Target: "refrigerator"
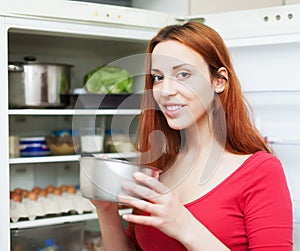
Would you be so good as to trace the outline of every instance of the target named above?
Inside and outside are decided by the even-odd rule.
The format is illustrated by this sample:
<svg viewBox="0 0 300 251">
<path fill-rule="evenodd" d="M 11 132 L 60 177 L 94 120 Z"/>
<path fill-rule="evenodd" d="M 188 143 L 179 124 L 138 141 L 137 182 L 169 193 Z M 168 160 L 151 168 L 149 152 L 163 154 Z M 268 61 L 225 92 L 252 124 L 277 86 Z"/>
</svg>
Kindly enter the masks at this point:
<svg viewBox="0 0 300 251">
<path fill-rule="evenodd" d="M 192 20 L 203 22 L 217 30 L 224 39 L 230 51 L 234 65 L 241 83 L 243 92 L 253 110 L 253 119 L 258 128 L 274 149 L 274 153 L 282 162 L 287 179 L 293 203 L 294 241 L 294 250 L 300 250 L 300 130 L 300 81 L 298 77 L 300 62 L 300 17 L 296 14 L 300 12 L 300 5 L 292 5 L 250 10 L 192 16 L 176 16 L 172 14 L 145 11 L 134 8 L 127 8 L 67 1 L 42 2 L 33 0 L 24 2 L 15 0 L 2 7 L 8 7 L 0 9 L 0 72 L 0 80 L 3 86 L 3 90 L 0 94 L 0 113 L 3 125 L 0 135 L 4 142 L 8 142 L 11 118 L 29 117 L 35 123 L 42 123 L 46 126 L 50 126 L 47 121 L 36 119 L 52 116 L 58 116 L 63 118 L 63 122 L 68 122 L 73 111 L 50 111 L 43 113 L 18 112 L 8 108 L 8 88 L 7 63 L 10 56 L 9 47 L 14 48 L 17 53 L 23 52 L 25 48 L 32 52 L 37 51 L 41 59 L 66 60 L 77 55 L 73 63 L 78 66 L 74 79 L 79 79 L 78 73 L 82 74 L 98 60 L 98 56 L 104 60 L 111 60 L 135 53 L 143 53 L 148 40 L 164 25 Z M 10 229 L 16 226 L 20 227 L 45 226 L 73 220 L 75 222 L 96 219 L 95 213 L 77 217 L 61 218 L 57 220 L 29 223 L 16 224 L 9 222 L 9 195 L 10 185 L 25 180 L 14 173 L 14 166 L 31 163 L 34 167 L 30 169 L 29 178 L 33 180 L 47 170 L 48 176 L 43 178 L 53 179 L 53 163 L 63 162 L 60 158 L 50 160 L 50 166 L 43 164 L 49 159 L 35 159 L 32 164 L 30 160 L 16 159 L 9 159 L 8 144 L 4 144 L 0 156 L 2 167 L 0 171 L 1 199 L 0 234 L 1 250 L 9 250 L 10 242 Z M 69 157 L 63 161 L 70 163 L 78 160 L 77 156 Z M 58 168 L 59 178 L 62 178 L 65 168 Z M 31 172 L 38 165 L 47 166 L 35 172 Z M 63 48 L 58 52 L 53 49 L 61 43 Z M 138 111 L 127 111 L 128 114 L 137 115 Z M 86 45 L 91 48 L 85 48 L 81 54 L 81 48 Z M 88 49 L 95 48 L 96 54 Z M 71 180 L 75 180 L 79 177 L 74 175 Z M 44 48 L 48 48 L 47 53 L 43 52 Z M 101 50 L 101 46 L 110 50 Z M 106 113 L 101 115 L 113 115 Z"/>
</svg>

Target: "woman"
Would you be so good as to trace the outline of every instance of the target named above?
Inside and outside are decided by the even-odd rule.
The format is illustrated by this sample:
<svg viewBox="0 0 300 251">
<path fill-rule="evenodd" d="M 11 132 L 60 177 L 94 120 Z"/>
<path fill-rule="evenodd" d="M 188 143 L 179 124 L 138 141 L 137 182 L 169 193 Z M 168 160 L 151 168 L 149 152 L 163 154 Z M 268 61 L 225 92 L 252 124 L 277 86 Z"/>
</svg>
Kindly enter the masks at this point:
<svg viewBox="0 0 300 251">
<path fill-rule="evenodd" d="M 125 234 L 115 203 L 99 201 L 93 201 L 97 209 L 105 250 L 152 250 L 234 250 L 258 250 L 283 251 L 292 250 L 292 213 L 290 196 L 281 164 L 270 152 L 269 148 L 252 124 L 243 99 L 239 82 L 233 68 L 228 51 L 219 35 L 212 29 L 203 24 L 190 22 L 183 25 L 176 25 L 163 28 L 150 42 L 147 49 L 148 58 L 146 82 L 137 148 L 141 154 L 140 162 L 164 170 L 158 181 L 140 173 L 133 174 L 138 184 L 124 184 L 124 189 L 128 195 L 120 196 L 120 200 L 135 208 L 134 213 L 122 216 L 131 225 Z M 155 139 L 155 132 L 163 132 L 158 134 Z M 143 200 L 134 198 L 139 195 Z"/>
</svg>

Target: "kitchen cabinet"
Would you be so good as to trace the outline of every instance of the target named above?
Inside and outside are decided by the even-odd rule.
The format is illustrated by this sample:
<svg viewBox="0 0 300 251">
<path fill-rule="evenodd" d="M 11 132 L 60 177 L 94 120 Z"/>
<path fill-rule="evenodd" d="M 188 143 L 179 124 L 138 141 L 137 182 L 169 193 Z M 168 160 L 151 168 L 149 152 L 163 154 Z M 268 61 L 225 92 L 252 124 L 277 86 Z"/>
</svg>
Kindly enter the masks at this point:
<svg viewBox="0 0 300 251">
<path fill-rule="evenodd" d="M 70 126 L 74 117 L 86 118 L 91 117 L 100 118 L 100 123 L 104 123 L 101 118 L 108 118 L 116 116 L 129 120 L 139 114 L 139 109 L 9 109 L 7 63 L 11 60 L 21 60 L 24 56 L 33 55 L 41 61 L 73 64 L 72 89 L 81 87 L 84 74 L 97 66 L 116 61 L 121 58 L 144 52 L 148 40 L 162 27 L 168 24 L 190 20 L 203 21 L 217 30 L 224 39 L 230 51 L 245 94 L 252 97 L 258 94 L 267 93 L 268 99 L 261 107 L 256 98 L 250 100 L 258 116 L 268 105 L 272 108 L 274 97 L 271 93 L 290 92 L 294 95 L 300 94 L 300 87 L 295 76 L 299 63 L 300 33 L 298 29 L 300 20 L 297 14 L 300 10 L 300 5 L 295 5 L 246 11 L 201 15 L 177 18 L 170 14 L 94 4 L 86 4 L 64 1 L 52 3 L 41 3 L 33 0 L 24 2 L 13 0 L 0 13 L 0 80 L 2 89 L 0 93 L 1 137 L 3 143 L 1 148 L 0 159 L 1 166 L 0 183 L 1 188 L 0 199 L 1 221 L 0 234 L 2 250 L 10 250 L 10 229 L 41 226 L 66 222 L 90 220 L 97 218 L 94 213 L 10 223 L 9 189 L 18 182 L 12 173 L 22 165 L 34 170 L 41 184 L 48 182 L 42 178 L 44 173 L 49 180 L 56 171 L 60 174 L 66 171 L 71 182 L 76 182 L 78 169 L 78 155 L 37 157 L 33 158 L 9 158 L 9 134 L 44 133 L 65 126 Z M 298 201 L 300 188 L 291 176 L 300 177 L 300 169 L 295 167 L 296 160 L 292 164 L 284 162 L 294 201 Z M 261 125 L 265 136 L 275 137 L 278 132 L 269 123 Z M 290 130 L 285 137 L 300 139 L 298 130 Z M 284 159 L 291 159 L 290 152 L 278 150 L 278 155 Z M 137 92 L 142 89 L 142 80 L 137 79 L 134 87 Z M 295 230 L 299 231 L 299 215 L 295 220 Z M 298 119 L 287 121 L 286 125 L 299 123 Z M 300 117 L 296 109 L 289 117 Z M 297 236 L 295 248 L 299 246 L 300 240 Z M 118 158 L 118 154 L 111 154 L 110 157 Z M 271 110 L 276 118 L 276 110 Z M 31 172 L 31 179 L 36 179 Z M 285 97 L 284 102 L 291 99 Z M 300 145 L 300 140 L 296 144 Z"/>
</svg>

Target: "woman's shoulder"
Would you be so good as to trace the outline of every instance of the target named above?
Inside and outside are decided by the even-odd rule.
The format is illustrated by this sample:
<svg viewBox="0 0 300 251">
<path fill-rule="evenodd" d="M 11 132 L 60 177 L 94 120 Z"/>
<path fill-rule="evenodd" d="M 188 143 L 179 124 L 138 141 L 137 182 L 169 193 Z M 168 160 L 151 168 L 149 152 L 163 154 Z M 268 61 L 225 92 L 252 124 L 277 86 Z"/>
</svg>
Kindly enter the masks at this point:
<svg viewBox="0 0 300 251">
<path fill-rule="evenodd" d="M 252 154 L 241 155 L 233 154 L 228 154 L 227 160 L 229 160 L 230 161 L 225 161 L 225 165 L 231 164 L 231 166 L 233 166 L 232 174 L 229 176 L 235 176 L 237 175 L 238 177 L 243 176 L 251 175 L 255 172 L 256 172 L 260 169 L 265 171 L 270 168 L 274 168 L 277 167 L 281 168 L 282 166 L 278 158 L 274 155 L 266 151 L 259 151 Z"/>
<path fill-rule="evenodd" d="M 243 169 L 247 178 L 247 183 L 249 184 L 258 182 L 266 185 L 274 182 L 277 183 L 281 181 L 285 183 L 286 181 L 283 166 L 279 159 L 274 155 L 265 151 L 259 151 L 250 156 L 245 162 Z"/>
<path fill-rule="evenodd" d="M 259 151 L 252 154 L 249 158 L 248 157 L 244 163 L 244 165 L 248 166 L 252 166 L 254 168 L 265 168 L 269 167 L 271 168 L 282 167 L 280 160 L 273 154 L 266 151 Z"/>
</svg>

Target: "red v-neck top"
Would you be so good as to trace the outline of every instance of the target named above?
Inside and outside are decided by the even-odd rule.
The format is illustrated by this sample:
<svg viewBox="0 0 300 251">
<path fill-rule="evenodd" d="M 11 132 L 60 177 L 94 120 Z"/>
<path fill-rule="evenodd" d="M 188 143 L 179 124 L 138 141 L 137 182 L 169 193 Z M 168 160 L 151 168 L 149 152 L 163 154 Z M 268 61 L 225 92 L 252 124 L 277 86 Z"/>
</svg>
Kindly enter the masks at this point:
<svg viewBox="0 0 300 251">
<path fill-rule="evenodd" d="M 244 251 L 248 250 L 257 251 L 292 251 L 292 206 L 290 196 L 282 166 L 278 159 L 266 152 L 260 151 L 251 156 L 235 171 L 221 183 L 205 195 L 196 200 L 185 205 L 188 210 L 193 214 L 195 218 L 205 226 L 223 243 L 232 251 Z M 130 235 L 129 231 L 127 231 L 130 238 L 137 242 L 141 249 L 145 251 L 182 251 L 187 249 L 179 242 L 163 233 L 157 229 L 152 227 L 141 225 L 135 225 L 135 237 Z M 199 247 L 206 244 L 201 242 L 201 236 L 199 236 Z"/>
</svg>

